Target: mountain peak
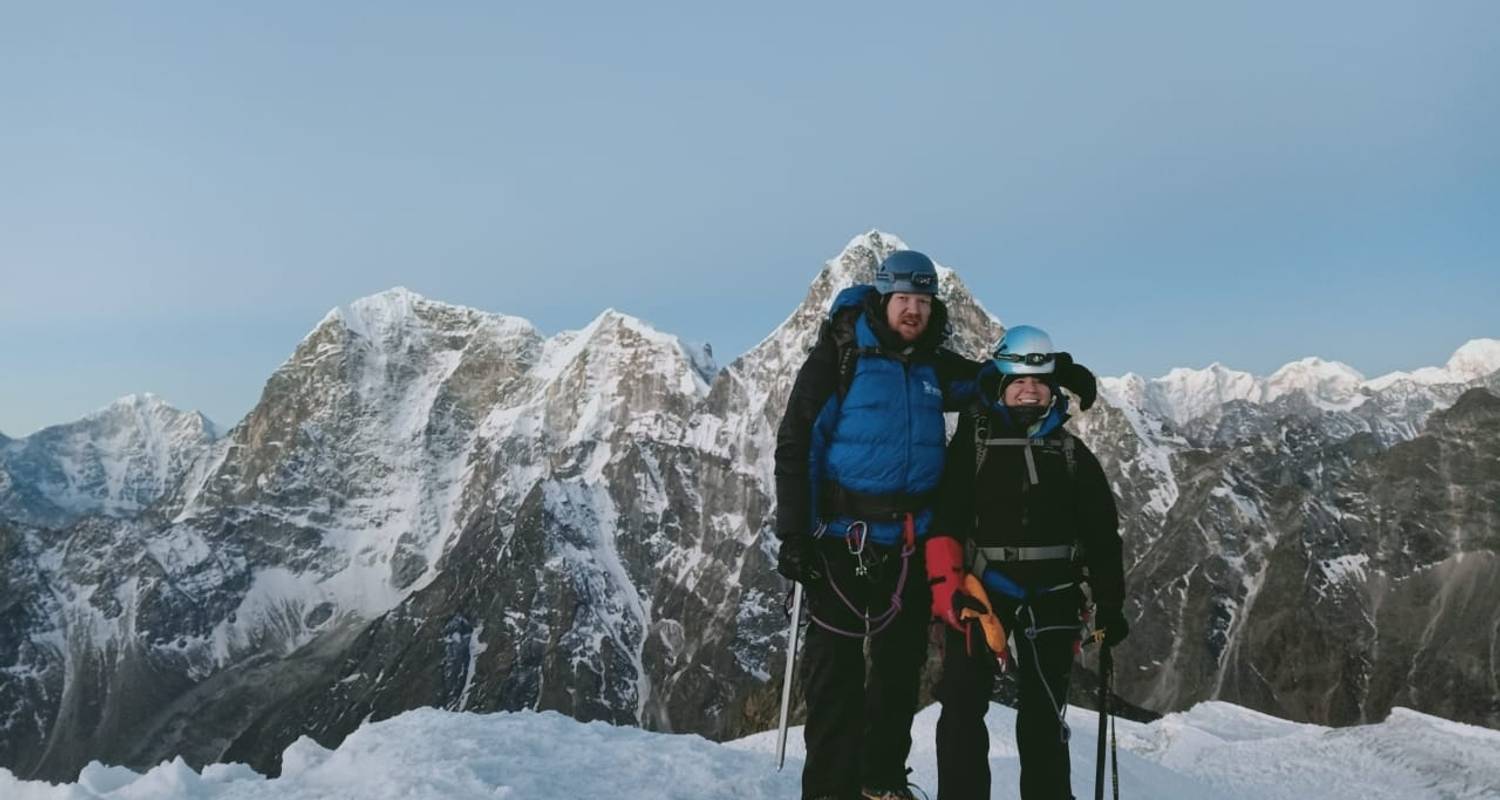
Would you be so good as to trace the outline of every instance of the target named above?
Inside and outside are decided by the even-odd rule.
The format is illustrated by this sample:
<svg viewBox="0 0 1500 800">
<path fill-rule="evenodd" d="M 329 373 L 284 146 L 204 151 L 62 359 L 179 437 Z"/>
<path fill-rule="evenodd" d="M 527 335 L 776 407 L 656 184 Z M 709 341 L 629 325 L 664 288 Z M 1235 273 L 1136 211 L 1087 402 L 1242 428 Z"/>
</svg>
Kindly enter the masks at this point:
<svg viewBox="0 0 1500 800">
<path fill-rule="evenodd" d="M 899 236 L 873 228 L 852 238 L 845 246 L 841 254 L 860 248 L 876 252 L 887 252 L 911 249 Z"/>
<path fill-rule="evenodd" d="M 1203 368 L 1181 367 L 1174 367 L 1161 377 L 1160 380 L 1175 381 L 1180 381 L 1198 377 L 1206 377 L 1210 378 L 1228 373 L 1237 374 L 1243 374 L 1236 371 L 1230 370 L 1219 362 L 1214 362 Z"/>
<path fill-rule="evenodd" d="M 850 286 L 873 283 L 877 266 L 892 252 L 910 247 L 898 236 L 873 228 L 852 238 L 838 254 L 825 262 L 823 268 L 814 278 L 801 304 L 780 324 L 736 362 L 748 370 L 753 362 L 772 372 L 785 369 L 793 373 L 815 338 L 820 324 L 826 317 L 832 300 L 838 292 Z M 982 357 L 1005 330 L 1000 321 L 977 301 L 952 270 L 935 261 L 940 278 L 939 295 L 946 303 L 955 334 L 947 343 L 948 348 L 971 357 Z"/>
<path fill-rule="evenodd" d="M 417 305 L 432 302 L 429 298 L 401 286 L 397 286 L 380 292 L 357 299 L 348 305 L 349 309 L 365 314 L 382 314 L 390 316 L 399 316 L 409 313 Z"/>
<path fill-rule="evenodd" d="M 390 331 L 422 326 L 440 328 L 462 325 L 484 324 L 492 326 L 499 333 L 535 333 L 535 326 L 526 318 L 483 311 L 469 306 L 432 299 L 404 287 L 399 286 L 332 308 L 314 328 L 314 332 L 335 321 L 352 334 L 371 341 L 377 340 Z"/>
<path fill-rule="evenodd" d="M 562 332 L 547 340 L 535 374 L 545 381 L 555 380 L 569 364 L 585 353 L 601 354 L 620 353 L 638 349 L 642 341 L 650 354 L 650 363 L 676 379 L 674 385 L 685 394 L 701 395 L 707 391 L 707 383 L 718 370 L 707 348 L 688 345 L 678 337 L 661 331 L 648 322 L 611 307 L 601 312 L 583 329 Z"/>
<path fill-rule="evenodd" d="M 426 297 L 404 286 L 396 286 L 355 301 L 358 303 L 364 302 L 371 303 L 409 303 L 428 301 Z"/>
<path fill-rule="evenodd" d="M 1269 402 L 1300 390 L 1317 406 L 1326 410 L 1348 410 L 1363 403 L 1366 397 L 1360 391 L 1365 382 L 1365 376 L 1345 363 L 1310 356 L 1284 365 L 1265 380 L 1264 401 Z"/>
<path fill-rule="evenodd" d="M 1314 356 L 1308 356 L 1284 365 L 1271 375 L 1269 380 L 1275 382 L 1279 377 L 1302 376 L 1314 376 L 1327 379 L 1348 379 L 1357 383 L 1363 382 L 1365 378 L 1359 371 L 1348 365 L 1341 362 L 1327 360 Z"/>
<path fill-rule="evenodd" d="M 825 269 L 829 283 L 837 288 L 872 281 L 874 268 L 888 255 L 897 250 L 910 249 L 906 243 L 896 236 L 874 228 L 852 238 L 836 257 L 826 262 Z"/>
<path fill-rule="evenodd" d="M 1462 380 L 1472 380 L 1490 375 L 1500 369 L 1500 339 L 1479 338 L 1468 341 L 1457 349 L 1446 364 L 1447 370 Z"/>
<path fill-rule="evenodd" d="M 332 309 L 325 317 L 323 323 L 336 318 L 351 332 L 366 338 L 374 338 L 373 332 L 401 322 L 412 317 L 416 306 L 430 302 L 426 298 L 404 287 L 398 286 L 378 293 L 357 299 L 349 304 Z"/>
<path fill-rule="evenodd" d="M 597 315 L 589 324 L 585 326 L 585 330 L 606 326 L 615 325 L 651 327 L 647 323 L 632 315 L 620 311 L 613 307 L 607 307 Z"/>
<path fill-rule="evenodd" d="M 590 339 L 606 331 L 621 330 L 628 330 L 652 341 L 663 343 L 677 344 L 679 340 L 675 336 L 662 332 L 650 323 L 639 318 L 611 307 L 602 311 L 587 325 L 579 333 L 580 340 Z"/>
<path fill-rule="evenodd" d="M 149 392 L 127 394 L 113 401 L 104 410 L 115 408 L 132 408 L 155 407 L 169 404 L 156 394 Z"/>
<path fill-rule="evenodd" d="M 175 415 L 197 412 L 185 412 L 154 393 L 141 392 L 128 394 L 118 398 L 107 405 L 85 415 L 78 421 L 85 422 L 126 414 L 151 414 L 162 411 Z"/>
<path fill-rule="evenodd" d="M 1135 392 L 1139 392 L 1143 402 L 1158 415 L 1182 424 L 1223 404 L 1235 400 L 1256 400 L 1261 392 L 1258 380 L 1248 373 L 1230 369 L 1217 361 L 1201 369 L 1176 367 L 1160 378 L 1144 382 Z"/>
<path fill-rule="evenodd" d="M 1382 391 L 1401 383 L 1410 383 L 1427 386 L 1434 386 L 1446 384 L 1466 384 L 1484 378 L 1500 369 L 1500 340 L 1487 338 L 1475 338 L 1458 347 L 1443 367 L 1426 366 L 1410 371 L 1394 371 L 1367 381 L 1366 385 L 1373 390 Z"/>
</svg>

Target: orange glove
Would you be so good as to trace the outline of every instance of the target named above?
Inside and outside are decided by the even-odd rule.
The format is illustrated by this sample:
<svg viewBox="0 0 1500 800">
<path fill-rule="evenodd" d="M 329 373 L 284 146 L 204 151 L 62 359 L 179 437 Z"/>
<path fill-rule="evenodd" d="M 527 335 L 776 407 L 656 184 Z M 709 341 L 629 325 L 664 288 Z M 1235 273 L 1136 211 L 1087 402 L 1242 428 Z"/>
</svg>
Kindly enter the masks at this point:
<svg viewBox="0 0 1500 800">
<path fill-rule="evenodd" d="M 1002 624 L 990 605 L 987 593 L 981 581 L 975 576 L 970 574 L 965 576 L 963 585 L 957 593 L 962 598 L 954 604 L 962 606 L 958 613 L 959 621 L 966 627 L 962 629 L 967 633 L 969 621 L 977 621 L 981 626 L 988 649 L 1003 666 L 1006 660 L 1007 645 L 1006 641 L 1007 637 Z"/>
</svg>

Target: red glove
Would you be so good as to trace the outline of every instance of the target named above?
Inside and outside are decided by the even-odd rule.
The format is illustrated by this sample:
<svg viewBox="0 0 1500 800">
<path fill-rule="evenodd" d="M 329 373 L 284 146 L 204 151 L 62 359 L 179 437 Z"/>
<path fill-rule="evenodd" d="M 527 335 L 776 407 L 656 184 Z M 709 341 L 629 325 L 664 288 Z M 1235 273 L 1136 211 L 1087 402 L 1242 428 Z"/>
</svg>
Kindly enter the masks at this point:
<svg viewBox="0 0 1500 800">
<path fill-rule="evenodd" d="M 954 595 L 961 587 L 964 576 L 962 547 L 956 539 L 948 536 L 930 536 L 925 544 L 925 561 L 932 597 L 932 617 L 943 621 L 955 629 L 962 631 L 954 606 Z"/>
</svg>

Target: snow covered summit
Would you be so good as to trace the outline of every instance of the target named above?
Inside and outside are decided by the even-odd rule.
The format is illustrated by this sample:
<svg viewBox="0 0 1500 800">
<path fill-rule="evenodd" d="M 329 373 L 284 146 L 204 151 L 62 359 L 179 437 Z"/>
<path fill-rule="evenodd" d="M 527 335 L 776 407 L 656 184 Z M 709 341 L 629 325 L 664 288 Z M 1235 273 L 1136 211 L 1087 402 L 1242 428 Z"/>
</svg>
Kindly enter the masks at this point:
<svg viewBox="0 0 1500 800">
<path fill-rule="evenodd" d="M 0 484 L 10 489 L 0 492 L 0 517 L 41 525 L 61 526 L 91 513 L 123 518 L 138 514 L 176 487 L 206 455 L 219 434 L 215 424 L 199 413 L 179 410 L 152 393 L 128 395 L 71 423 L 52 426 L 20 439 L 0 439 Z"/>
<path fill-rule="evenodd" d="M 94 763 L 85 768 L 76 783 L 63 785 L 19 781 L 0 768 L 0 794 L 12 800 L 138 800 L 297 800 L 319 798 L 435 800 L 612 798 L 616 800 L 778 800 L 798 795 L 802 753 L 800 727 L 790 731 L 786 770 L 774 770 L 774 731 L 719 745 L 693 735 L 665 735 L 600 723 L 579 723 L 554 712 L 522 712 L 479 715 L 420 709 L 360 728 L 333 751 L 303 737 L 286 750 L 281 776 L 269 780 L 241 764 L 215 764 L 195 772 L 178 758 L 143 773 Z M 1383 723 L 1338 730 L 1289 722 L 1224 703 L 1206 703 L 1147 725 L 1117 719 L 1121 796 L 1160 800 L 1410 800 L 1417 797 L 1462 799 L 1500 798 L 1500 732 L 1453 723 L 1399 708 Z M 1014 710 L 994 704 L 988 715 L 993 796 L 1013 797 L 1019 768 L 1013 740 Z M 1070 707 L 1073 790 L 1079 797 L 1088 796 L 1094 780 L 1094 712 Z M 920 712 L 913 725 L 912 779 L 930 794 L 936 794 L 934 739 L 937 705 Z"/>
</svg>

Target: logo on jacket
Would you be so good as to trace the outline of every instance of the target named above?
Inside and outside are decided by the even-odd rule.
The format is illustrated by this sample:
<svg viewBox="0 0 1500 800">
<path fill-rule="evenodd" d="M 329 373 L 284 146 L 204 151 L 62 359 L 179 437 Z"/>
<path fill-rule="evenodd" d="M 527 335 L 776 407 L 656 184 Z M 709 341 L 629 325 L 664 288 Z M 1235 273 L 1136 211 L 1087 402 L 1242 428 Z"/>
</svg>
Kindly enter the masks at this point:
<svg viewBox="0 0 1500 800">
<path fill-rule="evenodd" d="M 934 396 L 941 397 L 942 395 L 940 388 L 928 381 L 923 381 L 923 389 L 924 393 Z"/>
</svg>

